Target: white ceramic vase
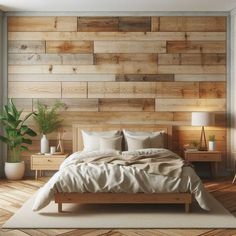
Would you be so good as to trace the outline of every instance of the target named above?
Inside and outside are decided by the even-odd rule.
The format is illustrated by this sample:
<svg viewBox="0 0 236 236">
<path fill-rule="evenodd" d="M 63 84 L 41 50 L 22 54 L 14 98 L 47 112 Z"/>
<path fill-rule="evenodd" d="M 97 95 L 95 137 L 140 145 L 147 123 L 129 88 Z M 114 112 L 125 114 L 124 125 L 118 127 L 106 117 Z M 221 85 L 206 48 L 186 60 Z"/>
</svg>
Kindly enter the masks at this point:
<svg viewBox="0 0 236 236">
<path fill-rule="evenodd" d="M 42 138 L 41 139 L 40 152 L 44 154 L 47 153 L 49 153 L 49 142 L 46 136 L 46 135 L 43 134 Z"/>
<path fill-rule="evenodd" d="M 25 170 L 25 165 L 24 161 L 20 162 L 14 163 L 7 162 L 5 163 L 5 167 L 4 169 L 6 178 L 10 180 L 19 180 L 23 178 Z"/>
<path fill-rule="evenodd" d="M 215 151 L 216 147 L 216 145 L 215 141 L 209 141 L 208 146 L 208 150 L 211 151 Z"/>
</svg>

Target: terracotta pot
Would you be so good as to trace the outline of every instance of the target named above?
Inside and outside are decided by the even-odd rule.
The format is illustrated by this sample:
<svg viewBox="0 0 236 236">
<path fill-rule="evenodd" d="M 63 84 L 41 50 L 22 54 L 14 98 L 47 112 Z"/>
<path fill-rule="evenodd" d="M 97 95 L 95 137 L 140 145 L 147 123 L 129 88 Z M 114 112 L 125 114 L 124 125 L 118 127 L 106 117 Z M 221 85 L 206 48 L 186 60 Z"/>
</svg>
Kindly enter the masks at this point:
<svg viewBox="0 0 236 236">
<path fill-rule="evenodd" d="M 6 162 L 5 165 L 5 169 L 4 167 L 5 173 L 5 175 L 7 179 L 12 180 L 19 180 L 23 178 L 25 170 L 25 164 L 23 160 L 22 162 L 14 163 Z"/>
</svg>

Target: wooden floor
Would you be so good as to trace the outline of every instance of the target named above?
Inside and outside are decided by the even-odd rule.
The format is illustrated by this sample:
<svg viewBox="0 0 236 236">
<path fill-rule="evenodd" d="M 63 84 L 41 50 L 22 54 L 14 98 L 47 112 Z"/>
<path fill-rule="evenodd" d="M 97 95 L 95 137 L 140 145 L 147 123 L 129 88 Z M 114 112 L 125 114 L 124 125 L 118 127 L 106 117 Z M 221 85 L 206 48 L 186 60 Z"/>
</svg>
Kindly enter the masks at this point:
<svg viewBox="0 0 236 236">
<path fill-rule="evenodd" d="M 169 235 L 174 236 L 182 235 L 187 236 L 193 236 L 197 235 L 212 236 L 216 235 L 221 236 L 236 235 L 236 229 L 129 229 L 97 229 L 99 230 L 91 229 L 72 230 L 64 229 L 41 229 L 37 230 L 33 229 L 11 230 L 6 230 L 0 229 L 0 236 L 24 236 L 28 235 L 37 236 L 53 236 L 57 235 L 66 236 L 78 236 L 76 235 L 93 236 L 103 235 L 110 236 L 123 236 L 121 235 L 130 236 L 165 236 Z M 37 181 L 33 180 L 25 180 L 14 182 L 15 181 L 0 180 L 0 224 L 3 225 L 21 206 L 27 199 L 31 197 L 34 192 L 47 181 L 47 177 Z M 211 181 L 204 181 L 205 187 L 209 191 L 231 212 L 236 216 L 236 184 L 232 185 L 230 178 Z"/>
</svg>

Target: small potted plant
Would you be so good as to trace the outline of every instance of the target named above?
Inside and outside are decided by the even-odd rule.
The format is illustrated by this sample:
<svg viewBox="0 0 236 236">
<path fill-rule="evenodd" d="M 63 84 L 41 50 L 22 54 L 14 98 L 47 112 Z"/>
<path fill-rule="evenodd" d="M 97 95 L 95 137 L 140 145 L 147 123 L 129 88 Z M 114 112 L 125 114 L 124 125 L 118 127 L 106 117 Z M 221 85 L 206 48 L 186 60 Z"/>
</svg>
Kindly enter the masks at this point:
<svg viewBox="0 0 236 236">
<path fill-rule="evenodd" d="M 215 135 L 210 135 L 209 138 L 208 147 L 209 151 L 214 151 L 216 148 L 216 140 Z"/>
<path fill-rule="evenodd" d="M 40 151 L 42 154 L 49 153 L 49 142 L 47 136 L 47 134 L 51 133 L 60 127 L 61 123 L 64 120 L 60 119 L 58 112 L 59 108 L 63 107 L 65 105 L 58 101 L 54 104 L 54 105 L 50 107 L 46 105 L 42 104 L 38 102 L 36 106 L 37 110 L 34 116 L 34 120 L 37 125 L 39 129 L 39 131 L 42 136 L 40 144 Z"/>
<path fill-rule="evenodd" d="M 21 159 L 21 152 L 29 150 L 26 145 L 32 144 L 32 140 L 29 138 L 37 135 L 32 129 L 28 127 L 25 123 L 34 113 L 30 113 L 23 118 L 21 117 L 23 110 L 18 111 L 11 99 L 8 104 L 4 106 L 3 110 L 0 114 L 0 121 L 4 129 L 5 134 L 0 136 L 1 141 L 7 144 L 8 148 L 8 159 L 6 163 L 4 168 L 6 177 L 11 180 L 17 180 L 23 178 L 25 169 L 25 163 Z"/>
</svg>

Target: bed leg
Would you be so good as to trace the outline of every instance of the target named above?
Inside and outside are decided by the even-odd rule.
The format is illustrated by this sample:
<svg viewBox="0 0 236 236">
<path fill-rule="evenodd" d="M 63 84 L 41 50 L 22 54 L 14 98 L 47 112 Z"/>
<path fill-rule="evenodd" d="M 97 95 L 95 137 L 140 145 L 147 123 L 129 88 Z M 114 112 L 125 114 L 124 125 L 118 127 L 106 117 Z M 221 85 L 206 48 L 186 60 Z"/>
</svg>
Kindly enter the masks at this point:
<svg viewBox="0 0 236 236">
<path fill-rule="evenodd" d="M 188 213 L 189 213 L 189 203 L 185 203 L 185 212 Z"/>
<path fill-rule="evenodd" d="M 58 212 L 62 212 L 62 203 L 58 203 Z"/>
</svg>

